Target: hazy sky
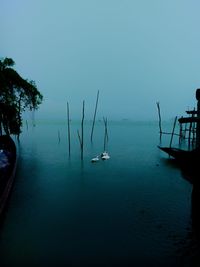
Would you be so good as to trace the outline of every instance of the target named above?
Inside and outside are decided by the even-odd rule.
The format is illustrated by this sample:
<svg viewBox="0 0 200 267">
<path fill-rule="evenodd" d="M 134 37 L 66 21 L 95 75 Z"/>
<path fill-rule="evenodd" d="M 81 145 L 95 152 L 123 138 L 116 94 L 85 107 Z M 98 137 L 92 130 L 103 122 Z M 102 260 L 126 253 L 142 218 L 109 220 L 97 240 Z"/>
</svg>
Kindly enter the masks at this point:
<svg viewBox="0 0 200 267">
<path fill-rule="evenodd" d="M 66 101 L 70 102 L 72 117 L 80 117 L 82 100 L 86 100 L 86 115 L 88 119 L 92 118 L 97 90 L 100 89 L 100 95 L 98 115 L 100 117 L 104 115 L 115 119 L 129 118 L 134 120 L 145 119 L 157 119 L 156 101 L 160 101 L 163 117 L 168 118 L 183 114 L 186 108 L 196 106 L 195 91 L 200 85 L 200 0 L 194 0 L 58 0 L 0 0 L 0 57 L 12 57 L 16 63 L 16 69 L 24 78 L 33 79 L 44 96 L 45 100 L 37 116 L 42 117 L 50 116 L 63 118 L 66 111 Z"/>
</svg>

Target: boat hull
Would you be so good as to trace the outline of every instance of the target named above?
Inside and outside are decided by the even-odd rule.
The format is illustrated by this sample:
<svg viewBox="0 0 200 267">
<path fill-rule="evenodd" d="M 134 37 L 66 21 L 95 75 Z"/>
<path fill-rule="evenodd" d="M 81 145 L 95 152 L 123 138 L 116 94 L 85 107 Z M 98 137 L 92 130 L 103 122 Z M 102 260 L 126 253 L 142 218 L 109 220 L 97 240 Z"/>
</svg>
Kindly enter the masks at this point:
<svg viewBox="0 0 200 267">
<path fill-rule="evenodd" d="M 185 167 L 198 168 L 199 168 L 200 160 L 200 151 L 199 149 L 195 149 L 190 151 L 189 150 L 185 150 L 177 148 L 167 147 L 161 147 L 159 146 L 157 147 L 166 153 L 170 156 L 174 158 L 178 163 Z"/>
<path fill-rule="evenodd" d="M 5 153 L 4 154 L 5 159 L 0 162 L 1 163 L 0 174 L 0 216 L 1 216 L 4 210 L 12 188 L 16 171 L 17 159 L 16 147 L 14 142 L 10 136 L 8 136 L 2 135 L 4 136 L 0 136 L 0 147 L 1 153 Z M 5 163 L 6 160 L 6 165 Z"/>
<path fill-rule="evenodd" d="M 175 159 L 180 162 L 198 163 L 199 162 L 200 164 L 200 150 L 197 150 L 197 149 L 189 151 L 176 148 L 168 147 L 161 147 L 159 146 L 157 147 L 166 153 L 170 156 L 171 156 Z"/>
</svg>

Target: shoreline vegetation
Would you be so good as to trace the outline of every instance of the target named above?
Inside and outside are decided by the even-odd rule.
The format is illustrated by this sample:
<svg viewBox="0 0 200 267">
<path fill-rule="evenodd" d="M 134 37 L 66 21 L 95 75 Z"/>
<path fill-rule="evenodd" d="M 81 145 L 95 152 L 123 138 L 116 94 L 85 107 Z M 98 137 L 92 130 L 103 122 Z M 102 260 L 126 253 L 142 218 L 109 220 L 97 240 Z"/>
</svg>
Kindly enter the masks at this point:
<svg viewBox="0 0 200 267">
<path fill-rule="evenodd" d="M 33 80 L 29 80 L 22 78 L 14 68 L 15 63 L 12 58 L 4 58 L 0 60 L 0 122 L 0 135 L 6 134 L 7 135 L 13 134 L 19 136 L 21 132 L 22 124 L 22 115 L 24 111 L 28 109 L 28 110 L 33 111 L 37 109 L 42 102 L 43 96 L 38 90 L 36 84 Z"/>
</svg>

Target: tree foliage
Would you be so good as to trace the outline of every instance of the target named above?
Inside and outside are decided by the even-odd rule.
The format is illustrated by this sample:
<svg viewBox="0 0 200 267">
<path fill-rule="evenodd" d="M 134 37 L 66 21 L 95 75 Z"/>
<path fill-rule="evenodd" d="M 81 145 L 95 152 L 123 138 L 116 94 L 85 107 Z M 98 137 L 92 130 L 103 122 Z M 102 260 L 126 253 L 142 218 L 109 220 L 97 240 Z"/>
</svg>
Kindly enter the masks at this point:
<svg viewBox="0 0 200 267">
<path fill-rule="evenodd" d="M 29 81 L 24 79 L 15 71 L 13 67 L 15 63 L 12 58 L 5 58 L 0 60 L 0 132 L 2 135 L 2 130 L 4 130 L 6 134 L 14 134 L 19 135 L 21 131 L 22 123 L 22 112 L 26 110 L 26 109 L 33 110 L 37 109 L 40 104 L 41 104 L 43 97 L 38 90 L 36 85 L 34 81 Z"/>
</svg>

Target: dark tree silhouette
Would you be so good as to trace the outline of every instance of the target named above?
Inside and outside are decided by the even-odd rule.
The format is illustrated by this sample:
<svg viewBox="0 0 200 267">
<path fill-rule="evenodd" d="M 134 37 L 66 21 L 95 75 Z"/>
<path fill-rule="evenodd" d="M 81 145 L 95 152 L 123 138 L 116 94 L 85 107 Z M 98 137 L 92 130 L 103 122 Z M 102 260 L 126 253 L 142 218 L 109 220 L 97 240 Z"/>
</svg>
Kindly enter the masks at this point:
<svg viewBox="0 0 200 267">
<path fill-rule="evenodd" d="M 41 104 L 43 97 L 38 90 L 34 81 L 29 81 L 22 78 L 13 68 L 15 62 L 10 58 L 5 58 L 0 60 L 0 134 L 2 135 L 3 129 L 7 135 L 13 134 L 18 135 L 20 134 L 22 125 L 22 112 L 26 110 L 26 109 L 33 110 L 37 109 L 40 104 Z"/>
</svg>

